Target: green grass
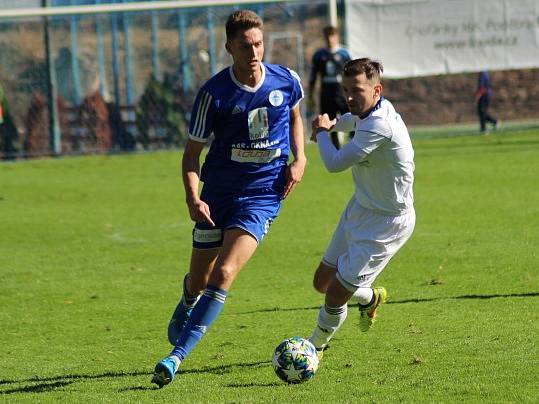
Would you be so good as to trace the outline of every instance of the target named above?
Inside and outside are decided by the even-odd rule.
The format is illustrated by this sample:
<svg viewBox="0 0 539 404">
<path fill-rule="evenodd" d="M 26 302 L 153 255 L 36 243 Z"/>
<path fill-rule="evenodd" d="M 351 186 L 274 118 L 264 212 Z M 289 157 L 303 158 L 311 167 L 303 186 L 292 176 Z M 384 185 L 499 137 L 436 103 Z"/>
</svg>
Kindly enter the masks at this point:
<svg viewBox="0 0 539 404">
<path fill-rule="evenodd" d="M 284 337 L 311 334 L 322 299 L 311 287 L 312 276 L 343 207 L 353 191 L 349 173 L 329 174 L 322 168 L 315 145 L 307 145 L 309 165 L 304 180 L 287 202 L 264 242 L 234 284 L 223 313 L 181 369 L 174 383 L 158 391 L 149 381 L 154 364 L 169 351 L 165 327 L 179 295 L 180 282 L 189 262 L 191 223 L 188 218 L 179 175 L 179 152 L 116 156 L 100 156 L 26 161 L 0 164 L 0 362 L 0 402 L 276 402 L 280 403 L 337 402 L 539 402 L 537 375 L 539 371 L 539 276 L 537 271 L 539 236 L 539 131 L 531 129 L 502 131 L 489 136 L 436 136 L 436 132 L 415 135 L 417 225 L 413 237 L 382 274 L 377 283 L 386 285 L 392 300 L 380 309 L 380 319 L 367 334 L 359 333 L 356 309 L 350 308 L 348 320 L 336 336 L 314 380 L 304 385 L 287 386 L 274 375 L 270 362 L 273 349 Z"/>
</svg>

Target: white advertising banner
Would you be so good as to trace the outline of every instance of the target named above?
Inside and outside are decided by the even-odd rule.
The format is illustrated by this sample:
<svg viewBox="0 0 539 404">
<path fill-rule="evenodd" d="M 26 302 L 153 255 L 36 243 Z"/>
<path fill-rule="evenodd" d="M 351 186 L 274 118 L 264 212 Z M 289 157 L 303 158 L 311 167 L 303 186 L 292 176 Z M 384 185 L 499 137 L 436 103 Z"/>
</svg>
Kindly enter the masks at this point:
<svg viewBox="0 0 539 404">
<path fill-rule="evenodd" d="M 497 70 L 539 67 L 539 0 L 351 0 L 346 0 L 346 22 L 348 47 L 354 57 L 369 57 L 383 62 L 385 77 L 405 77 L 489 70 Z"/>
</svg>

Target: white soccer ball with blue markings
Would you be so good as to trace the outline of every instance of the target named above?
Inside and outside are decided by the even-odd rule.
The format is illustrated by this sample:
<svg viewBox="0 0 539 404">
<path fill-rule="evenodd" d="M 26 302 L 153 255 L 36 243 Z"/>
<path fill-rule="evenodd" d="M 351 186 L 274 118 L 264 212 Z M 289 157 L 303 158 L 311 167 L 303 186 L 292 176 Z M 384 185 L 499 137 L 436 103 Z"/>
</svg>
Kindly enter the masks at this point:
<svg viewBox="0 0 539 404">
<path fill-rule="evenodd" d="M 312 379 L 318 369 L 319 359 L 314 345 L 309 341 L 300 337 L 292 337 L 281 342 L 275 349 L 273 357 L 273 365 L 275 372 L 279 378 L 288 383 L 301 383 Z"/>
</svg>

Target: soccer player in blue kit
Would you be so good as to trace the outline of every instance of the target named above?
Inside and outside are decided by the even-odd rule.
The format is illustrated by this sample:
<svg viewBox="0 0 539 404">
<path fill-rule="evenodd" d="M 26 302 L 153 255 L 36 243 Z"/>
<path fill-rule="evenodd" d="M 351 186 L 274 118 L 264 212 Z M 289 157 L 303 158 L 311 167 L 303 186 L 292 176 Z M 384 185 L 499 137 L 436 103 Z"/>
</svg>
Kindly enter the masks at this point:
<svg viewBox="0 0 539 404">
<path fill-rule="evenodd" d="M 235 278 L 253 254 L 279 211 L 282 202 L 302 179 L 306 163 L 303 128 L 299 105 L 304 93 L 298 75 L 284 66 L 262 63 L 264 50 L 262 20 L 253 11 L 241 10 L 230 15 L 226 23 L 226 47 L 234 63 L 212 77 L 201 87 L 196 98 L 189 129 L 189 137 L 182 160 L 182 171 L 187 203 L 191 219 L 195 222 L 190 267 L 183 283 L 183 295 L 173 314 L 168 327 L 168 339 L 174 347 L 170 354 L 155 366 L 152 382 L 161 387 L 172 381 L 179 367 L 221 312 L 228 292 Z M 199 160 L 202 151 L 212 132 L 214 138 L 201 170 Z M 198 188 L 201 180 L 204 184 L 199 197 Z M 295 158 L 288 165 L 290 150 Z"/>
<path fill-rule="evenodd" d="M 338 28 L 333 26 L 325 26 L 323 31 L 326 47 L 318 49 L 313 55 L 309 80 L 308 99 L 308 110 L 314 113 L 314 97 L 315 83 L 320 76 L 320 85 L 319 102 L 320 114 L 328 114 L 330 119 L 334 119 L 339 116 L 341 116 L 349 111 L 342 89 L 342 74 L 345 63 L 351 60 L 351 55 L 339 42 L 340 38 Z M 338 148 L 341 146 L 337 133 L 331 134 L 333 144 Z"/>
</svg>

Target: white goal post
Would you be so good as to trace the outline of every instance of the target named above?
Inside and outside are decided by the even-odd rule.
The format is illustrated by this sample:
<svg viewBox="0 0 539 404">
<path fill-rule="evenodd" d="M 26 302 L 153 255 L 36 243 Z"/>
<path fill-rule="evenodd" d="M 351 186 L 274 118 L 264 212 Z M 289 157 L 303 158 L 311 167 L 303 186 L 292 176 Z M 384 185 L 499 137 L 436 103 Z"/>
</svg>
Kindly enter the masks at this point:
<svg viewBox="0 0 539 404">
<path fill-rule="evenodd" d="M 87 5 L 59 6 L 51 7 L 19 8 L 0 10 L 0 19 L 7 19 L 37 17 L 54 16 L 63 16 L 87 14 L 98 14 L 116 12 L 126 12 L 166 10 L 188 8 L 196 8 L 218 6 L 234 6 L 252 4 L 270 4 L 291 2 L 286 0 L 207 0 L 203 1 L 197 0 L 177 0 L 173 1 L 165 1 L 126 3 L 103 4 Z"/>
</svg>

